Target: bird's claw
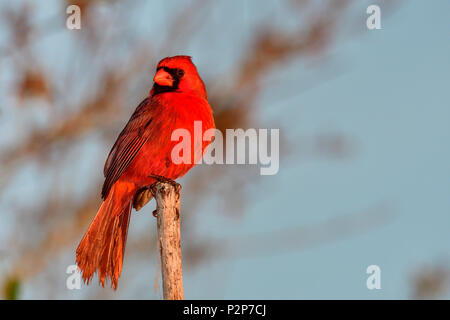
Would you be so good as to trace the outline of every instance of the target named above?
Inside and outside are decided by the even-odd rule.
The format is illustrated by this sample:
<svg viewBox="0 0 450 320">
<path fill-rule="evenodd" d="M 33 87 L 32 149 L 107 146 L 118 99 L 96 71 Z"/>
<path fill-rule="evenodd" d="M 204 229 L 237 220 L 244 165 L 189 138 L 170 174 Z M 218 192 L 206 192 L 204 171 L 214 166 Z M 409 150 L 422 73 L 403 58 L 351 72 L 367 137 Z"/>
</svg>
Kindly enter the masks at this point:
<svg viewBox="0 0 450 320">
<path fill-rule="evenodd" d="M 157 175 L 149 175 L 149 177 L 153 178 L 159 182 L 168 183 L 173 186 L 173 187 L 177 189 L 181 188 L 181 185 L 175 181 L 171 179 L 167 178 L 163 176 Z"/>
</svg>

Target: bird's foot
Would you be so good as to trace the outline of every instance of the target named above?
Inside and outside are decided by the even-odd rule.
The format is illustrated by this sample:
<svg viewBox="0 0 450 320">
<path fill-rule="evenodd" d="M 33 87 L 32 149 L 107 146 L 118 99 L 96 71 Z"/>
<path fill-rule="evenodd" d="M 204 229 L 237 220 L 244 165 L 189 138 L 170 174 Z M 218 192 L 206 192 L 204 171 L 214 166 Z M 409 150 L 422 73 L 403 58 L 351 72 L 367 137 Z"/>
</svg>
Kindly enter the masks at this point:
<svg viewBox="0 0 450 320">
<path fill-rule="evenodd" d="M 163 183 L 167 183 L 171 185 L 176 191 L 179 195 L 179 193 L 181 189 L 181 185 L 173 180 L 159 175 L 152 175 L 154 174 L 147 176 L 156 180 L 156 182 L 151 185 L 149 189 L 149 190 L 155 198 L 156 196 L 156 184 L 160 182 Z M 159 216 L 157 210 L 153 210 L 153 215 L 155 218 Z"/>
<path fill-rule="evenodd" d="M 181 188 L 181 185 L 173 180 L 165 177 L 164 176 L 156 175 L 149 175 L 150 178 L 154 178 L 158 182 L 168 183 L 172 185 L 175 189 Z"/>
<path fill-rule="evenodd" d="M 136 194 L 134 198 L 133 204 L 133 208 L 137 211 L 138 211 L 143 207 L 151 200 L 153 196 L 150 189 L 148 188 L 141 188 Z"/>
</svg>

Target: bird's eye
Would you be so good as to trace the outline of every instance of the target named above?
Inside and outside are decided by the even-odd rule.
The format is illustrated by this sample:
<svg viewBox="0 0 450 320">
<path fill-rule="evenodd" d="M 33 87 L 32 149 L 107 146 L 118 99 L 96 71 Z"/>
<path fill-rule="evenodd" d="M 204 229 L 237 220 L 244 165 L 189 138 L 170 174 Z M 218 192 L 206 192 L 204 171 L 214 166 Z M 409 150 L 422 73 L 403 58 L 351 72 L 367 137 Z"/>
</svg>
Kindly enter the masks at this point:
<svg viewBox="0 0 450 320">
<path fill-rule="evenodd" d="M 179 78 L 183 77 L 185 73 L 184 70 L 180 69 L 177 69 L 177 75 Z"/>
</svg>

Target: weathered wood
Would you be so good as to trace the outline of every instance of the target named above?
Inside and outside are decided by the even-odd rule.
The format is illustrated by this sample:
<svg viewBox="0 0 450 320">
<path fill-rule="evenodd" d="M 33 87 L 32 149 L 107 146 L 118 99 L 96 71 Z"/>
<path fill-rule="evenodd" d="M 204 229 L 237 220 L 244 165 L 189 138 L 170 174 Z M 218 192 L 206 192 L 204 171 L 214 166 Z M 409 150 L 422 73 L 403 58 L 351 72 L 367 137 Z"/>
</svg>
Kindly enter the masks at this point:
<svg viewBox="0 0 450 320">
<path fill-rule="evenodd" d="M 180 196 L 181 186 L 178 184 L 173 184 L 169 182 L 157 182 L 152 188 L 152 193 L 156 200 L 157 206 L 156 210 L 157 216 L 157 222 L 159 246 L 161 262 L 163 289 L 163 298 L 166 300 L 184 300 L 182 273 L 181 239 L 180 228 Z"/>
</svg>

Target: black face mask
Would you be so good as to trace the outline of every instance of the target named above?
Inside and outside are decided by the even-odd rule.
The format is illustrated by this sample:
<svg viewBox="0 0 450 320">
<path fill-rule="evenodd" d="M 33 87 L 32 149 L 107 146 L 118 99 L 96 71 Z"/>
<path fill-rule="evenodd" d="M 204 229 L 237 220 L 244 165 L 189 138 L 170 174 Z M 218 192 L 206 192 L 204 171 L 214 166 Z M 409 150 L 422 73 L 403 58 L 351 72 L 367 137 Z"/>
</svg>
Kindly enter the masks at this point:
<svg viewBox="0 0 450 320">
<path fill-rule="evenodd" d="M 177 90 L 178 90 L 179 83 L 181 79 L 184 75 L 184 70 L 176 68 L 162 67 L 160 67 L 156 69 L 158 70 L 163 69 L 170 74 L 173 80 L 173 82 L 172 86 L 162 86 L 156 83 L 154 84 L 153 89 L 153 95 L 155 95 L 166 92 L 173 92 Z"/>
</svg>

